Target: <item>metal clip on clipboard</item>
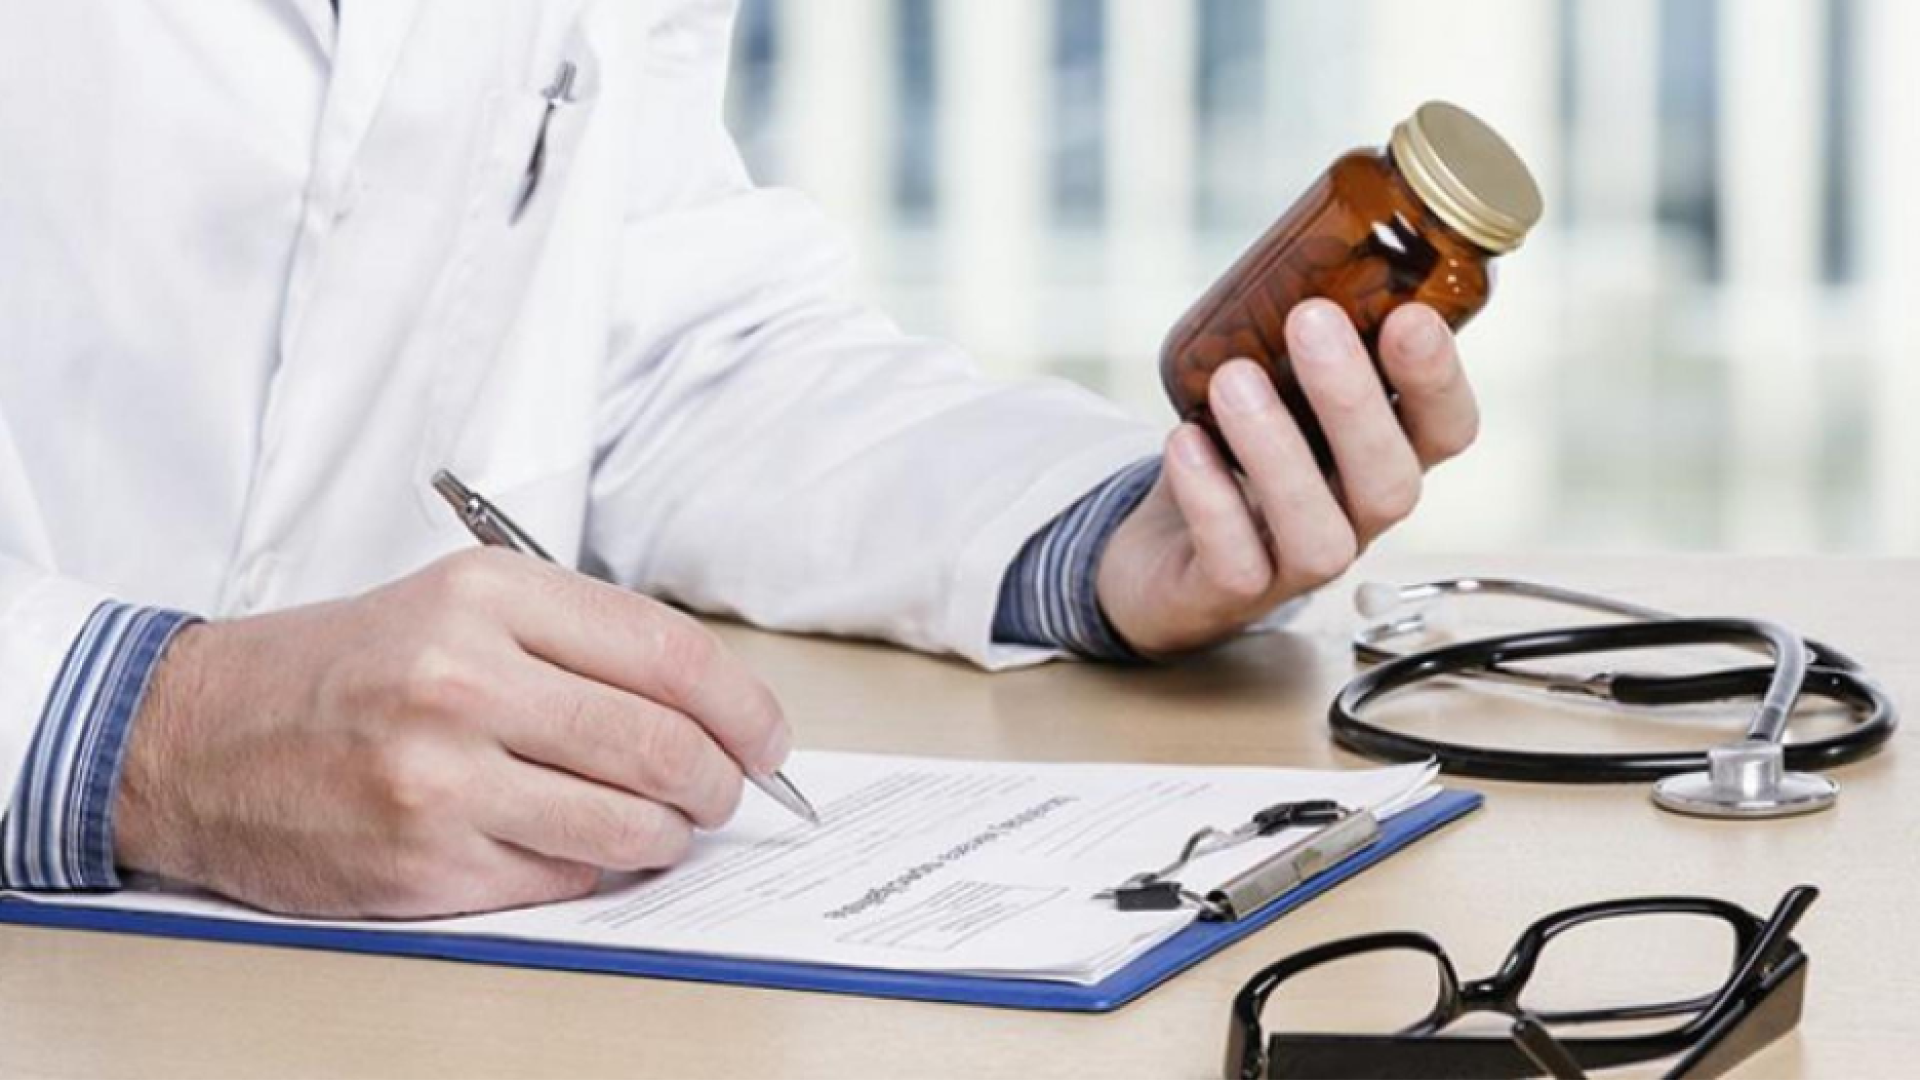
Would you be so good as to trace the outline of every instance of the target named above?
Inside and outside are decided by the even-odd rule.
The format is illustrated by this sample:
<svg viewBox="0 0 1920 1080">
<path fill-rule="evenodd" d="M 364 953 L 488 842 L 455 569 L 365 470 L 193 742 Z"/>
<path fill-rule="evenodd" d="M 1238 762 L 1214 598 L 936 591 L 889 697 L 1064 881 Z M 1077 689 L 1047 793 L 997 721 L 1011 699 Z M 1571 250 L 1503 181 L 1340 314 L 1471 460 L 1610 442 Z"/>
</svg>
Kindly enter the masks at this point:
<svg viewBox="0 0 1920 1080">
<path fill-rule="evenodd" d="M 1120 885 L 1095 895 L 1098 899 L 1111 899 L 1120 911 L 1165 911 L 1187 906 L 1196 908 L 1204 920 L 1232 921 L 1254 913 L 1298 885 L 1375 842 L 1380 834 L 1378 819 L 1368 810 L 1348 811 L 1329 799 L 1277 804 L 1256 813 L 1249 821 L 1231 830 L 1204 828 L 1189 838 L 1178 858 L 1161 869 L 1135 875 Z M 1187 888 L 1171 876 L 1195 859 L 1286 829 L 1304 825 L 1320 826 L 1312 832 L 1202 895 Z"/>
</svg>

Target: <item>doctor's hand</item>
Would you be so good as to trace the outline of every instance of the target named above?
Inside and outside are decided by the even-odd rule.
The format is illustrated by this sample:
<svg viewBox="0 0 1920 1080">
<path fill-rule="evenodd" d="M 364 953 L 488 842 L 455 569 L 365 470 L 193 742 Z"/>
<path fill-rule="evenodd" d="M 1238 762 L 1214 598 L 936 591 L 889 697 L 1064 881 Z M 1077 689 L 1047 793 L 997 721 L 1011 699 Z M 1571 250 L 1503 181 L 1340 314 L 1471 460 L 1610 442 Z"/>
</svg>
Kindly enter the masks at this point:
<svg viewBox="0 0 1920 1080">
<path fill-rule="evenodd" d="M 1097 572 L 1097 597 L 1114 628 L 1136 650 L 1151 657 L 1192 649 L 1226 638 L 1281 603 L 1339 577 L 1372 540 L 1411 513 L 1420 497 L 1424 470 L 1464 451 L 1476 437 L 1479 414 L 1448 327 L 1425 305 L 1403 305 L 1387 319 L 1380 337 L 1380 364 L 1400 400 L 1391 402 L 1358 335 L 1342 310 L 1327 300 L 1309 300 L 1290 311 L 1285 333 L 1294 371 L 1332 447 L 1337 477 L 1323 476 L 1302 434 L 1263 371 L 1253 361 L 1233 361 L 1216 370 L 1209 387 L 1209 407 L 1245 474 L 1237 478 L 1203 429 L 1184 423 L 1168 439 L 1160 480 L 1112 537 Z"/>
<path fill-rule="evenodd" d="M 415 917 L 472 912 L 577 897 L 593 890 L 601 872 L 665 867 L 684 856 L 694 830 L 724 824 L 742 797 L 741 763 L 770 773 L 785 759 L 791 736 L 775 697 L 713 636 L 691 619 L 654 601 L 521 555 L 482 549 L 453 556 L 360 598 L 187 628 L 175 639 L 136 717 L 115 809 L 118 863 L 196 884 L 269 910 L 318 916 Z"/>
</svg>

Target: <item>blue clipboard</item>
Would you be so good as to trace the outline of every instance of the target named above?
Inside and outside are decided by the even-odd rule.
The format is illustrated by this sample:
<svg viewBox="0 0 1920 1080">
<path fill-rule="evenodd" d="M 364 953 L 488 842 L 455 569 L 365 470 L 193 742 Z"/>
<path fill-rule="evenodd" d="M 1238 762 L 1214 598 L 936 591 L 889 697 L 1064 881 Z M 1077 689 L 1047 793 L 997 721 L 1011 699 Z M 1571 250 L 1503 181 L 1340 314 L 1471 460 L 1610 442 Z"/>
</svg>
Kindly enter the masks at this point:
<svg viewBox="0 0 1920 1080">
<path fill-rule="evenodd" d="M 1376 842 L 1321 872 L 1258 911 L 1231 922 L 1197 922 L 1096 985 L 1084 986 L 1044 981 L 870 970 L 790 962 L 776 962 L 391 930 L 252 923 L 209 918 L 36 903 L 13 898 L 0 900 L 0 923 L 137 934 L 164 937 L 447 960 L 987 1006 L 1078 1012 L 1106 1012 L 1127 1004 L 1158 985 L 1481 805 L 1482 796 L 1468 791 L 1445 791 L 1422 804 L 1386 821 Z"/>
</svg>

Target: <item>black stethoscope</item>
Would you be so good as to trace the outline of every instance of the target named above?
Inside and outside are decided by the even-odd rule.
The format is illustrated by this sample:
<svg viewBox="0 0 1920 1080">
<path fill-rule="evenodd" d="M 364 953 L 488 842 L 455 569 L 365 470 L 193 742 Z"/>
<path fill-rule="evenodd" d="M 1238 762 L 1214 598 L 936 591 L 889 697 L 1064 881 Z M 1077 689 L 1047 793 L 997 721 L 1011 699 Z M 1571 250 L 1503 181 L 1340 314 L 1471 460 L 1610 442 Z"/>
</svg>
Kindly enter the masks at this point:
<svg viewBox="0 0 1920 1080">
<path fill-rule="evenodd" d="M 1551 783 L 1654 782 L 1653 800 L 1664 809 L 1721 819 L 1778 817 L 1823 809 L 1834 804 L 1839 787 L 1816 771 L 1863 759 L 1885 744 L 1898 724 L 1895 706 L 1858 663 L 1843 653 L 1771 621 L 1740 618 L 1687 619 L 1638 605 L 1532 582 L 1485 578 L 1461 578 L 1403 586 L 1367 584 L 1356 592 L 1356 605 L 1369 622 L 1353 639 L 1355 655 L 1370 668 L 1345 686 L 1329 708 L 1334 737 L 1341 746 L 1368 756 L 1393 761 L 1435 760 L 1448 773 L 1479 778 Z M 1388 694 L 1438 678 L 1480 680 L 1626 706 L 1677 706 L 1757 697 L 1760 703 L 1742 740 L 1705 750 L 1610 753 L 1537 752 L 1459 744 L 1392 731 L 1361 719 L 1362 709 Z M 1428 619 L 1413 606 L 1465 594 L 1522 597 L 1630 620 L 1478 638 L 1405 655 L 1391 651 L 1382 643 L 1428 630 Z M 1613 672 L 1574 676 L 1515 668 L 1512 664 L 1555 657 L 1697 645 L 1732 645 L 1770 653 L 1773 663 L 1677 675 Z M 1793 707 L 1802 694 L 1835 701 L 1849 709 L 1851 724 L 1837 735 L 1788 744 L 1785 739 Z"/>
</svg>

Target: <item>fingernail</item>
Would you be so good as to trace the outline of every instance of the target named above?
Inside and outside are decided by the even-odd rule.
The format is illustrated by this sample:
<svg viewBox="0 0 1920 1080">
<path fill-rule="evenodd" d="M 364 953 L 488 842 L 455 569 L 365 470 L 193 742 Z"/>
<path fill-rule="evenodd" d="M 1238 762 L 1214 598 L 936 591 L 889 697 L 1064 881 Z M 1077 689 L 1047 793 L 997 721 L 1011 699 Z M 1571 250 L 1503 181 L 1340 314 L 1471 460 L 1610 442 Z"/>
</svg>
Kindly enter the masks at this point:
<svg viewBox="0 0 1920 1080">
<path fill-rule="evenodd" d="M 1265 396 L 1272 393 L 1264 373 L 1253 363 L 1233 363 L 1222 369 L 1213 380 L 1212 396 L 1216 407 L 1224 411 L 1241 414 L 1255 413 L 1265 406 Z"/>
<path fill-rule="evenodd" d="M 1445 328 L 1438 315 L 1429 309 L 1418 309 L 1410 317 L 1412 325 L 1406 332 L 1406 346 L 1421 357 L 1436 355 L 1444 346 Z"/>
<path fill-rule="evenodd" d="M 1318 363 L 1334 361 L 1344 354 L 1348 330 L 1344 313 L 1330 302 L 1308 302 L 1295 309 L 1290 322 L 1298 342 L 1294 357 L 1296 362 Z"/>
<path fill-rule="evenodd" d="M 1186 426 L 1177 431 L 1172 441 L 1172 450 L 1183 466 L 1196 469 L 1206 468 L 1210 464 L 1211 450 L 1208 437 L 1204 431 L 1194 427 Z"/>
<path fill-rule="evenodd" d="M 768 775 L 776 771 L 785 763 L 792 749 L 792 732 L 789 724 L 782 722 L 775 730 L 774 734 L 763 750 L 760 756 L 761 765 L 757 771 L 760 775 Z"/>
</svg>

